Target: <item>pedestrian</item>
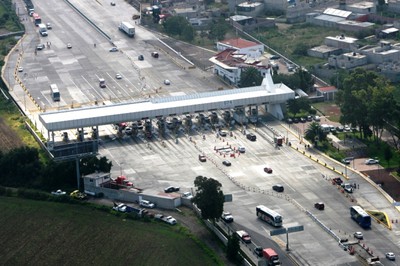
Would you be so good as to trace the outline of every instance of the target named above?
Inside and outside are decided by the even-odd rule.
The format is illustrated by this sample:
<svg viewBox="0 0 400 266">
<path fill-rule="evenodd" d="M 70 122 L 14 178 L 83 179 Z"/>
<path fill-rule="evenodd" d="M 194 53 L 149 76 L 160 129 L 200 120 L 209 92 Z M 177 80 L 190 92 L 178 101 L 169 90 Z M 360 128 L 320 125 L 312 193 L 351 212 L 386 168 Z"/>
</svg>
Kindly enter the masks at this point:
<svg viewBox="0 0 400 266">
<path fill-rule="evenodd" d="M 96 48 L 96 43 L 94 43 L 94 47 Z"/>
<path fill-rule="evenodd" d="M 357 186 L 358 190 L 359 188 L 359 183 Z"/>
</svg>

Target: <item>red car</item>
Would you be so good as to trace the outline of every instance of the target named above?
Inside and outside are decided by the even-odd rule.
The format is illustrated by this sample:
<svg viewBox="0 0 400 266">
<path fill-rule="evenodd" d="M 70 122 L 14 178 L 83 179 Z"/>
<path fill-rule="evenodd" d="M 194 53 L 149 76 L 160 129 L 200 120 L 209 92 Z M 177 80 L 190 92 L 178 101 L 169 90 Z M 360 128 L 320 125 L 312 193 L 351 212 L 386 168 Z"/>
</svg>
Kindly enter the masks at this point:
<svg viewBox="0 0 400 266">
<path fill-rule="evenodd" d="M 268 167 L 265 167 L 264 170 L 266 173 L 271 174 L 273 172 L 272 168 Z"/>
</svg>

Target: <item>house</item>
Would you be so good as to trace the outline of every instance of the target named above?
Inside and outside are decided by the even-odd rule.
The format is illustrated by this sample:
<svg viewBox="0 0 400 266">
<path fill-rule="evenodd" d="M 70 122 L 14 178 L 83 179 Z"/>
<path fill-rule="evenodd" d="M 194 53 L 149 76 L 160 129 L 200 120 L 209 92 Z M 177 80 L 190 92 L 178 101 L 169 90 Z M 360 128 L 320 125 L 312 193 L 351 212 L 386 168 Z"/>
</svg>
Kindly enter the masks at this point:
<svg viewBox="0 0 400 266">
<path fill-rule="evenodd" d="M 351 52 L 357 49 L 357 43 L 358 39 L 350 37 L 348 37 L 342 34 L 343 35 L 332 37 L 334 36 L 327 36 L 324 41 L 325 43 L 325 45 L 333 47 L 342 49 L 345 52 Z"/>
<path fill-rule="evenodd" d="M 264 45 L 251 41 L 246 40 L 241 38 L 237 38 L 233 39 L 230 39 L 218 42 L 217 43 L 217 49 L 218 51 L 222 51 L 229 48 L 231 49 L 235 49 L 240 54 L 244 54 L 250 57 L 256 58 L 261 56 L 264 52 Z"/>
<path fill-rule="evenodd" d="M 240 81 L 241 71 L 248 67 L 255 67 L 260 73 L 264 78 L 270 67 L 266 62 L 268 61 L 265 57 L 265 60 L 257 59 L 251 57 L 245 54 L 241 53 L 237 50 L 232 48 L 227 48 L 209 59 L 214 65 L 214 73 L 221 77 L 223 79 L 231 84 L 238 85 Z"/>
<path fill-rule="evenodd" d="M 331 56 L 328 60 L 329 65 L 336 68 L 347 69 L 349 69 L 365 65 L 368 63 L 366 55 L 354 52 L 349 52 L 351 53 L 346 53 L 341 55 L 335 56 Z"/>
<path fill-rule="evenodd" d="M 326 101 L 334 101 L 335 99 L 335 94 L 337 93 L 338 89 L 334 86 L 329 86 L 327 87 L 320 87 L 316 88 L 317 96 L 323 96 L 325 102 Z"/>
</svg>

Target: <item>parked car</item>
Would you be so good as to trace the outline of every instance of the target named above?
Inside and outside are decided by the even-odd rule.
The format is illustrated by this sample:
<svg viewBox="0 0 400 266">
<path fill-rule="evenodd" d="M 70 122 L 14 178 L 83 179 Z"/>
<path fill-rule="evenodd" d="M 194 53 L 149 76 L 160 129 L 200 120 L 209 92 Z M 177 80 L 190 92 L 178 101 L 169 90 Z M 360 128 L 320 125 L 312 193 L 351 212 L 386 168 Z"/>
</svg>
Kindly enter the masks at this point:
<svg viewBox="0 0 400 266">
<path fill-rule="evenodd" d="M 18 67 L 18 72 L 23 72 L 23 67 Z"/>
<path fill-rule="evenodd" d="M 155 206 L 155 204 L 147 200 L 140 200 L 139 205 L 146 208 L 154 208 Z"/>
<path fill-rule="evenodd" d="M 272 55 L 268 58 L 271 60 L 275 60 L 280 59 L 280 56 L 278 55 Z"/>
<path fill-rule="evenodd" d="M 356 238 L 362 240 L 363 238 L 363 233 L 361 232 L 356 232 L 352 235 Z"/>
<path fill-rule="evenodd" d="M 300 120 L 301 123 L 304 123 L 308 120 L 304 117 L 301 117 Z"/>
<path fill-rule="evenodd" d="M 139 61 L 143 61 L 144 60 L 144 56 L 143 55 L 139 55 L 138 58 Z"/>
<path fill-rule="evenodd" d="M 366 160 L 365 159 L 365 164 L 368 165 L 378 164 L 379 162 L 379 160 L 370 158 Z"/>
<path fill-rule="evenodd" d="M 342 188 L 343 187 L 345 191 L 349 193 L 353 193 L 354 189 L 352 184 L 348 183 L 341 184 Z"/>
<path fill-rule="evenodd" d="M 314 116 L 314 121 L 316 122 L 320 122 L 320 116 L 316 116 L 318 115 Z"/>
<path fill-rule="evenodd" d="M 234 219 L 231 213 L 229 212 L 223 212 L 221 216 L 221 217 L 225 222 L 229 223 L 234 221 Z"/>
<path fill-rule="evenodd" d="M 350 164 L 351 162 L 354 158 L 352 157 L 348 157 L 341 160 L 343 161 L 340 161 L 344 164 Z"/>
<path fill-rule="evenodd" d="M 266 167 L 264 168 L 264 172 L 265 172 L 269 174 L 271 174 L 273 172 L 272 168 L 268 167 Z"/>
<path fill-rule="evenodd" d="M 395 254 L 392 252 L 389 252 L 385 253 L 386 258 L 389 260 L 394 261 L 395 259 Z"/>
<path fill-rule="evenodd" d="M 158 52 L 152 52 L 151 55 L 153 58 L 158 58 L 159 56 Z"/>
<path fill-rule="evenodd" d="M 165 194 L 166 193 L 176 192 L 180 190 L 180 188 L 178 187 L 170 186 L 164 189 Z"/>
<path fill-rule="evenodd" d="M 231 162 L 227 160 L 225 160 L 221 163 L 226 166 L 231 166 Z"/>
<path fill-rule="evenodd" d="M 272 188 L 274 191 L 279 192 L 284 192 L 284 188 L 283 185 L 279 184 L 275 184 L 277 185 L 273 185 Z"/>
<path fill-rule="evenodd" d="M 193 197 L 192 193 L 190 192 L 184 192 L 182 195 L 183 198 L 192 199 Z"/>
<path fill-rule="evenodd" d="M 324 210 L 324 206 L 325 207 L 323 202 L 318 202 L 314 204 L 314 207 L 319 210 Z"/>
<path fill-rule="evenodd" d="M 110 3 L 111 6 L 115 6 L 117 4 L 113 1 L 111 2 Z"/>
<path fill-rule="evenodd" d="M 292 124 L 293 122 L 294 121 L 290 118 L 289 118 L 286 120 L 288 124 Z"/>
<path fill-rule="evenodd" d="M 46 23 L 46 28 L 48 29 L 52 29 L 52 27 L 51 23 Z"/>
<path fill-rule="evenodd" d="M 115 77 L 117 79 L 122 79 L 122 75 L 118 73 L 117 73 Z"/>
<path fill-rule="evenodd" d="M 50 192 L 52 193 L 50 194 L 57 196 L 66 195 L 66 192 L 61 190 L 62 189 L 59 189 L 55 191 Z"/>
<path fill-rule="evenodd" d="M 76 190 L 70 193 L 70 195 L 71 198 L 82 200 L 87 198 L 87 195 L 86 194 L 79 191 L 80 190 Z"/>
<path fill-rule="evenodd" d="M 333 178 L 332 181 L 335 183 L 333 184 L 340 185 L 344 182 L 343 181 L 340 177 L 335 177 L 337 178 Z"/>
<path fill-rule="evenodd" d="M 117 47 L 113 47 L 109 49 L 109 52 L 117 52 L 118 50 L 118 48 Z"/>
<path fill-rule="evenodd" d="M 165 86 L 166 85 L 170 85 L 171 84 L 170 80 L 166 79 L 164 81 Z"/>
<path fill-rule="evenodd" d="M 70 49 L 72 48 L 72 44 L 71 43 L 67 43 L 67 48 Z"/>
</svg>

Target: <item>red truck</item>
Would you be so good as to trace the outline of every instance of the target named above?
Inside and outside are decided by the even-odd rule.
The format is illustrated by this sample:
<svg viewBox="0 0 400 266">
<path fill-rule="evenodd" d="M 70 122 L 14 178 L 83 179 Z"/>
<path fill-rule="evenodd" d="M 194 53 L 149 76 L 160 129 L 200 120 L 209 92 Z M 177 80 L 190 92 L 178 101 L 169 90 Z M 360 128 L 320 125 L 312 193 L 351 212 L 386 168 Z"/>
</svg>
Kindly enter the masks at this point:
<svg viewBox="0 0 400 266">
<path fill-rule="evenodd" d="M 271 248 L 267 248 L 263 249 L 263 256 L 266 260 L 267 261 L 267 265 L 281 265 L 280 260 L 279 262 L 279 257 L 275 250 Z"/>
</svg>

